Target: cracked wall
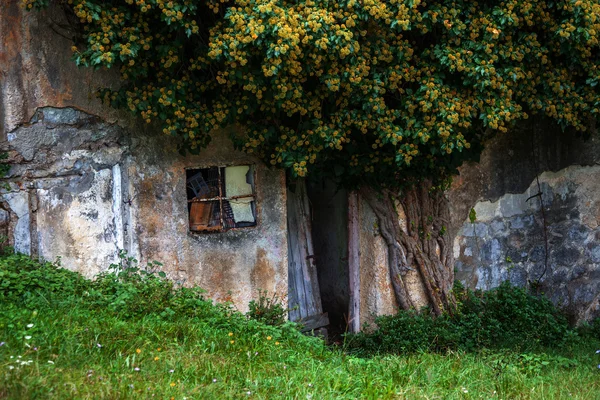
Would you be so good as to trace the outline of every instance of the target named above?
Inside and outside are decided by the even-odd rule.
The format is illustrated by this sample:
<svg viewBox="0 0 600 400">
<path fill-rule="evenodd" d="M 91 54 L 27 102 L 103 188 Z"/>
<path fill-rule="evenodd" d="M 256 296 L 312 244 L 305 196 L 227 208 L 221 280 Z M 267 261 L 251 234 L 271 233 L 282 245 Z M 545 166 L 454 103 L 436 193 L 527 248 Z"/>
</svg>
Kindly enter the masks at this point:
<svg viewBox="0 0 600 400">
<path fill-rule="evenodd" d="M 243 310 L 260 289 L 287 296 L 287 250 L 285 192 L 285 175 L 280 171 L 270 169 L 253 157 L 233 149 L 228 132 L 216 132 L 210 145 L 199 155 L 181 156 L 178 151 L 176 139 L 150 132 L 129 133 L 118 125 L 106 123 L 96 117 L 72 108 L 43 107 L 37 110 L 32 119 L 9 133 L 6 146 L 10 154 L 11 169 L 3 181 L 5 187 L 0 190 L 1 217 L 11 245 L 17 251 L 50 260 L 60 257 L 62 266 L 92 277 L 118 261 L 119 251 L 124 250 L 143 265 L 154 260 L 164 263 L 162 268 L 170 278 L 181 284 L 205 288 L 214 300 L 230 301 Z M 256 183 L 257 226 L 218 233 L 194 233 L 189 231 L 185 168 L 236 165 L 255 165 Z"/>
<path fill-rule="evenodd" d="M 453 229 L 457 229 L 454 248 L 456 278 L 472 288 L 488 290 L 507 280 L 518 286 L 526 286 L 531 282 L 541 282 L 540 290 L 554 303 L 564 308 L 573 322 L 600 317 L 600 141 L 596 133 L 586 140 L 570 132 L 559 132 L 551 125 L 539 120 L 533 130 L 527 132 L 517 131 L 498 136 L 491 141 L 482 155 L 480 163 L 463 166 L 448 193 L 452 209 Z M 476 221 L 472 224 L 468 218 L 470 206 L 476 211 Z M 544 206 L 543 214 L 540 199 Z"/>
<path fill-rule="evenodd" d="M 203 287 L 213 299 L 232 302 L 243 311 L 260 288 L 287 296 L 287 247 L 284 173 L 266 167 L 255 158 L 234 150 L 226 132 L 216 133 L 211 145 L 199 155 L 180 156 L 175 139 L 154 132 L 151 125 L 140 124 L 128 115 L 103 106 L 95 97 L 95 88 L 119 85 L 115 71 L 80 69 L 70 60 L 72 43 L 61 29 L 65 17 L 59 7 L 53 6 L 44 11 L 28 13 L 21 8 L 18 0 L 3 1 L 0 19 L 0 152 L 8 152 L 11 168 L 0 189 L 0 232 L 17 251 L 53 261 L 60 256 L 62 266 L 91 277 L 117 262 L 119 250 L 124 250 L 144 265 L 157 259 L 168 276 L 181 284 Z M 256 196 L 258 223 L 256 227 L 211 234 L 189 233 L 184 169 L 227 165 L 252 164 L 256 166 Z"/>
</svg>

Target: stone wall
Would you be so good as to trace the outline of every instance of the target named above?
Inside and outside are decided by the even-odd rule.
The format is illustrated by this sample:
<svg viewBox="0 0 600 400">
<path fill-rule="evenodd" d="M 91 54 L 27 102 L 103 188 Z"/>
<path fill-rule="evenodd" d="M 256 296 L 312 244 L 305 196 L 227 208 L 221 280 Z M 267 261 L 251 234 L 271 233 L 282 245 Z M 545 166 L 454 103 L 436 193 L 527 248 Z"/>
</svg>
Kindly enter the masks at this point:
<svg viewBox="0 0 600 400">
<path fill-rule="evenodd" d="M 60 257 L 63 266 L 91 277 L 117 263 L 119 250 L 124 250 L 143 265 L 154 260 L 164 263 L 163 269 L 170 278 L 182 284 L 204 287 L 212 298 L 222 301 L 232 301 L 243 310 L 260 289 L 278 293 L 284 298 L 287 293 L 287 245 L 284 173 L 267 168 L 255 158 L 234 150 L 226 132 L 216 133 L 210 146 L 199 155 L 180 156 L 175 140 L 148 132 L 129 134 L 116 124 L 107 124 L 98 118 L 72 108 L 42 107 L 29 122 L 8 133 L 7 147 L 13 164 L 0 192 L 0 227 L 17 251 L 50 260 Z M 186 168 L 200 168 L 235 164 L 254 165 L 258 226 L 219 233 L 193 233 L 189 231 L 186 185 Z"/>
<path fill-rule="evenodd" d="M 287 296 L 287 247 L 284 173 L 266 167 L 255 158 L 234 150 L 226 131 L 216 135 L 211 145 L 198 156 L 178 154 L 176 139 L 153 132 L 152 126 L 138 123 L 130 117 L 103 106 L 93 95 L 97 87 L 119 84 L 112 71 L 78 69 L 70 59 L 70 42 L 60 29 L 65 17 L 57 6 L 41 12 L 25 13 L 16 0 L 3 1 L 0 16 L 0 135 L 0 152 L 8 153 L 11 171 L 0 183 L 0 235 L 5 235 L 17 251 L 53 261 L 60 256 L 62 266 L 92 277 L 118 261 L 118 252 L 123 249 L 143 265 L 154 260 L 164 263 L 163 269 L 169 277 L 182 284 L 201 286 L 213 298 L 221 301 L 230 300 L 243 311 L 260 288 Z M 258 225 L 254 227 L 209 234 L 189 233 L 186 186 L 186 168 L 199 168 L 235 164 L 254 164 Z"/>
<path fill-rule="evenodd" d="M 550 124 L 539 121 L 534 129 L 498 136 L 490 142 L 482 155 L 480 163 L 463 166 L 448 195 L 451 201 L 453 219 L 458 231 L 454 244 L 456 278 L 472 288 L 488 290 L 506 280 L 520 286 L 539 281 L 541 290 L 556 304 L 566 309 L 573 321 L 587 320 L 600 316 L 600 140 L 596 134 L 585 140 L 571 132 L 559 132 Z M 476 211 L 476 221 L 472 224 L 468 218 L 470 206 Z"/>
</svg>

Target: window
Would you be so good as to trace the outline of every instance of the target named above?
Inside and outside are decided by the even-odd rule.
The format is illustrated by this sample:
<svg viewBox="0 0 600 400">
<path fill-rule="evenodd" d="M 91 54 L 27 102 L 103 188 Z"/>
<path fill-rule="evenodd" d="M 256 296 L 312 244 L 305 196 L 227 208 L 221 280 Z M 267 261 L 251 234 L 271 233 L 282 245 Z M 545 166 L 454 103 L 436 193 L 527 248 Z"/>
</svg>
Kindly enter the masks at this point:
<svg viewBox="0 0 600 400">
<path fill-rule="evenodd" d="M 196 232 L 222 232 L 230 229 L 256 226 L 256 212 L 254 182 L 254 167 L 249 165 L 217 167 L 198 169 L 187 169 L 186 174 L 186 181 L 189 217 L 189 230 Z"/>
</svg>

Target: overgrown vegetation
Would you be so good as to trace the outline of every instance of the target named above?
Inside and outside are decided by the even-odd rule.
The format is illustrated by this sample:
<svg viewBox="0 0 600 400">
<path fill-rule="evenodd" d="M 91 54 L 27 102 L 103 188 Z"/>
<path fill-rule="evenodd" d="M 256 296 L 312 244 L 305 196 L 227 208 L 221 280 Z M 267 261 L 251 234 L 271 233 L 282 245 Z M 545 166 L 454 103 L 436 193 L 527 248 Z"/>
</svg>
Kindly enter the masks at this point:
<svg viewBox="0 0 600 400">
<path fill-rule="evenodd" d="M 516 324 L 512 334 L 544 339 L 537 344 L 563 345 L 559 348 L 483 350 L 473 352 L 447 351 L 442 355 L 425 352 L 397 355 L 357 356 L 337 348 L 329 348 L 319 339 L 301 335 L 292 323 L 270 326 L 249 318 L 225 305 L 212 305 L 199 289 L 177 288 L 157 273 L 151 273 L 156 264 L 142 270 L 123 254 L 122 263 L 93 281 L 49 263 L 39 263 L 21 255 L 3 255 L 0 260 L 0 397 L 11 399 L 36 398 L 321 398 L 325 399 L 352 398 L 594 398 L 600 389 L 595 351 L 600 343 L 592 334 L 594 328 L 589 326 L 584 340 L 573 332 L 565 336 L 561 320 L 548 319 L 548 325 L 561 326 L 547 335 L 530 324 L 555 314 L 547 303 L 534 301 L 522 293 L 506 287 L 502 289 L 504 294 L 463 301 L 475 308 L 460 307 L 465 315 L 495 309 L 495 318 L 508 311 Z M 414 349 L 430 349 L 434 347 L 413 345 L 396 330 L 395 337 Z M 496 329 L 512 329 L 506 323 Z M 413 340 L 422 343 L 421 335 Z M 515 315 L 517 306 L 523 310 Z"/>
<path fill-rule="evenodd" d="M 377 329 L 370 332 L 367 326 L 365 332 L 352 336 L 349 345 L 361 351 L 393 353 L 400 354 L 417 351 L 428 351 L 443 352 L 451 350 L 471 351 L 483 348 L 507 348 L 525 351 L 537 350 L 541 348 L 560 348 L 568 344 L 578 336 L 577 330 L 570 328 L 566 318 L 548 299 L 528 293 L 525 289 L 514 287 L 507 282 L 497 288 L 486 292 L 474 292 L 463 288 L 457 283 L 455 290 L 458 305 L 453 314 L 445 314 L 435 318 L 429 313 L 417 313 L 413 311 L 400 311 L 397 315 L 380 317 L 376 319 Z M 590 326 L 585 328 L 585 335 L 593 336 L 600 333 Z"/>
<path fill-rule="evenodd" d="M 161 125 L 163 132 L 181 137 L 190 151 L 205 147 L 214 128 L 239 124 L 243 130 L 234 138 L 240 147 L 297 176 L 331 172 L 347 185 L 383 185 L 396 187 L 449 174 L 464 160 L 477 156 L 488 133 L 508 130 L 515 122 L 536 115 L 549 117 L 562 126 L 584 131 L 599 113 L 600 6 L 596 0 L 559 1 L 515 0 L 500 2 L 479 2 L 458 0 L 404 1 L 377 0 L 303 1 L 273 0 L 58 0 L 72 20 L 76 41 L 72 55 L 78 66 L 118 68 L 123 82 L 119 90 L 102 90 L 103 98 L 116 107 L 128 109 L 149 123 Z M 47 7 L 49 0 L 22 0 L 25 8 Z"/>
</svg>

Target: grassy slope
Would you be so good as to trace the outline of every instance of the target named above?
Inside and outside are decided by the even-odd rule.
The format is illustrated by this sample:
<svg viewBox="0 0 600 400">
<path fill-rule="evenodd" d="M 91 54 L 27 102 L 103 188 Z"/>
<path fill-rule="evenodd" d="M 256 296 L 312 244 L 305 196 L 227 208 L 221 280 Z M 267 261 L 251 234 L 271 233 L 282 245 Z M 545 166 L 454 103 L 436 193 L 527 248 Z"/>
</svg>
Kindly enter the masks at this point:
<svg viewBox="0 0 600 400">
<path fill-rule="evenodd" d="M 189 398 L 304 398 L 323 399 L 356 398 L 502 398 L 547 399 L 570 398 L 591 399 L 600 398 L 600 377 L 594 352 L 598 343 L 584 342 L 561 351 L 561 355 L 570 358 L 572 362 L 552 354 L 521 355 L 509 352 L 452 353 L 444 355 L 424 354 L 360 358 L 326 347 L 320 340 L 302 336 L 289 327 L 275 328 L 243 319 L 239 315 L 227 316 L 220 311 L 200 317 L 172 316 L 160 318 L 156 313 L 127 318 L 107 308 L 90 307 L 85 296 L 51 296 L 38 289 L 27 302 L 0 300 L 0 342 L 6 342 L 0 349 L 0 399 L 57 398 Z"/>
</svg>

